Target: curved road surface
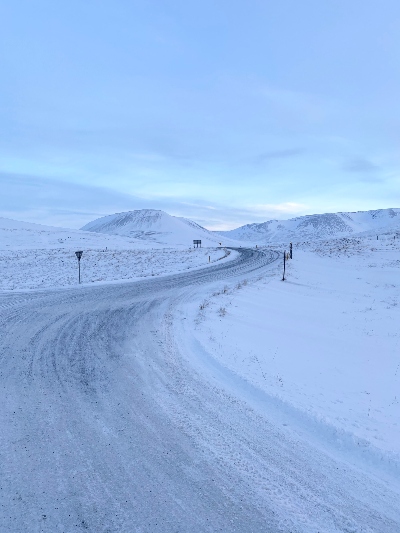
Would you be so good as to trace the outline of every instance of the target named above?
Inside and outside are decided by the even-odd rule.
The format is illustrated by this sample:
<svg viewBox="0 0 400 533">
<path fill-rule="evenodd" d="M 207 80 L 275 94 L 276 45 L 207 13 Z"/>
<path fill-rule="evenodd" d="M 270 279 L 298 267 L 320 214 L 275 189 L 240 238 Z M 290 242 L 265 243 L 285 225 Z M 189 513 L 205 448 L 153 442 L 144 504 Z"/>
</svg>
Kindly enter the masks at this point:
<svg viewBox="0 0 400 533">
<path fill-rule="evenodd" d="M 383 481 L 371 482 L 361 471 L 341 463 L 277 428 L 275 424 L 221 386 L 214 385 L 190 364 L 183 342 L 173 334 L 180 306 L 217 282 L 265 273 L 276 258 L 276 253 L 240 249 L 238 258 L 205 269 L 148 281 L 72 289 L 0 295 L 1 418 L 0 423 L 0 531 L 15 532 L 181 532 L 317 532 L 334 531 L 391 533 L 400 530 L 397 497 Z"/>
</svg>

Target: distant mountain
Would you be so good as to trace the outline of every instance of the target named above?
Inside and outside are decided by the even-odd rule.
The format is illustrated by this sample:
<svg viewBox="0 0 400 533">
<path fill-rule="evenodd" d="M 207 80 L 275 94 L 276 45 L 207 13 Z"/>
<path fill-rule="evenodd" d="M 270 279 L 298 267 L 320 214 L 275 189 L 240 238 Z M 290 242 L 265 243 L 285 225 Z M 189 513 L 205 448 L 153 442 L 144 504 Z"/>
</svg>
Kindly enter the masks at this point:
<svg viewBox="0 0 400 533">
<path fill-rule="evenodd" d="M 400 208 L 393 208 L 368 211 L 331 213 L 302 216 L 287 220 L 272 220 L 262 223 L 248 224 L 233 230 L 217 233 L 225 238 L 229 238 L 257 243 L 323 239 L 348 236 L 361 233 L 372 234 L 381 232 L 400 231 Z"/>
<path fill-rule="evenodd" d="M 172 216 L 161 210 L 143 209 L 109 215 L 95 220 L 87 224 L 81 229 L 86 231 L 133 237 L 135 238 L 173 246 L 178 245 L 193 246 L 193 240 L 198 239 L 202 241 L 202 246 L 217 246 L 224 240 L 223 244 L 235 245 L 236 243 L 230 239 L 223 238 L 217 234 L 206 229 L 192 221 L 184 218 Z"/>
</svg>

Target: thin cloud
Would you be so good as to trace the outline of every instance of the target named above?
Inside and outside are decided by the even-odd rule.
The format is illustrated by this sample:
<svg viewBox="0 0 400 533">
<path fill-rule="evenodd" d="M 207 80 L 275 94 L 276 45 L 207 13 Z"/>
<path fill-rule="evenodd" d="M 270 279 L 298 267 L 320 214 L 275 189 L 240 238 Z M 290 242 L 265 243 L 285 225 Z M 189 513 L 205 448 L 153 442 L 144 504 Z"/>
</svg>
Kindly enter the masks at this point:
<svg viewBox="0 0 400 533">
<path fill-rule="evenodd" d="M 285 202 L 277 204 L 256 204 L 251 206 L 251 209 L 255 211 L 259 215 L 264 213 L 274 215 L 295 215 L 304 212 L 308 207 L 307 205 L 299 203 L 293 202 Z"/>
<path fill-rule="evenodd" d="M 161 209 L 172 215 L 188 218 L 210 229 L 231 229 L 252 222 L 263 222 L 272 218 L 289 218 L 306 209 L 305 205 L 294 202 L 271 204 L 244 205 L 239 208 L 228 204 L 216 203 L 210 204 L 208 200 L 189 197 L 178 199 L 174 197 L 164 197 L 145 198 L 117 192 L 107 188 L 77 184 L 60 180 L 54 180 L 44 177 L 5 173 L 0 173 L 0 184 L 5 193 L 0 198 L 0 216 L 25 221 L 57 226 L 78 228 L 95 219 L 105 215 L 138 209 Z"/>
<path fill-rule="evenodd" d="M 264 163 L 269 161 L 282 159 L 282 160 L 294 158 L 300 156 L 305 153 L 305 148 L 288 148 L 290 149 L 285 149 L 269 151 L 262 153 L 258 155 L 254 158 L 254 162 L 259 164 Z"/>
<path fill-rule="evenodd" d="M 54 180 L 38 176 L 31 176 L 0 172 L 0 182 L 2 189 L 7 192 L 0 197 L 0 216 L 51 225 L 75 227 L 80 227 L 94 218 L 113 212 L 148 207 L 149 202 L 130 195 L 117 192 L 107 188 L 77 184 L 60 180 Z"/>
<path fill-rule="evenodd" d="M 348 161 L 343 165 L 344 171 L 357 175 L 357 181 L 367 183 L 380 183 L 384 181 L 382 177 L 379 174 L 381 168 L 377 165 L 369 160 L 365 158 L 356 158 Z"/>
<path fill-rule="evenodd" d="M 355 158 L 357 159 L 352 159 L 346 162 L 343 166 L 344 170 L 348 172 L 357 173 L 368 173 L 377 171 L 380 168 L 369 160 L 364 158 Z"/>
</svg>

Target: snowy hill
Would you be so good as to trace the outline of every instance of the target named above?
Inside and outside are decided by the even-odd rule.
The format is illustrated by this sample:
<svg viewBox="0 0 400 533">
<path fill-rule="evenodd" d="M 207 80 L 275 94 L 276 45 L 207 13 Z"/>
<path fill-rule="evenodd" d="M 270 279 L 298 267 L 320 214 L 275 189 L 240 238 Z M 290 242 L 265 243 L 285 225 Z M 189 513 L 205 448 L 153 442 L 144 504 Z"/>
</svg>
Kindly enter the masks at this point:
<svg viewBox="0 0 400 533">
<path fill-rule="evenodd" d="M 41 249 L 70 249 L 74 250 L 91 248 L 92 249 L 101 248 L 126 249 L 130 249 L 138 245 L 143 248 L 142 241 L 138 241 L 117 236 L 102 235 L 78 230 L 56 227 L 24 222 L 0 217 L 0 250 Z"/>
<path fill-rule="evenodd" d="M 194 222 L 184 218 L 172 216 L 161 210 L 143 209 L 120 213 L 103 217 L 89 223 L 81 229 L 86 231 L 133 237 L 133 238 L 171 245 L 180 245 L 189 246 L 193 245 L 193 240 L 200 239 L 203 246 L 218 246 L 222 239 L 217 233 L 208 230 L 199 225 Z M 230 239 L 225 238 L 223 244 L 237 245 L 238 244 Z"/>
<path fill-rule="evenodd" d="M 332 213 L 303 216 L 287 220 L 272 220 L 262 223 L 249 224 L 230 231 L 218 232 L 221 236 L 240 240 L 260 243 L 317 239 L 323 239 L 347 236 L 362 233 L 373 234 L 381 232 L 400 231 L 400 208 L 384 209 L 369 211 Z"/>
</svg>

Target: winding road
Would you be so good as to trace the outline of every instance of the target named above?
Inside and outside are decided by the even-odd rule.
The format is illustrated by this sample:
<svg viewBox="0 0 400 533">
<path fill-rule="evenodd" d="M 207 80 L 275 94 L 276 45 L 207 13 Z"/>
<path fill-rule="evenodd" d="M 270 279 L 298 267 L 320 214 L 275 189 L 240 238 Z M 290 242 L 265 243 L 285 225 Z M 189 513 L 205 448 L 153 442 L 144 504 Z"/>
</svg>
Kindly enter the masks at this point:
<svg viewBox="0 0 400 533">
<path fill-rule="evenodd" d="M 0 403 L 0 531 L 18 533 L 90 531 L 94 533 L 173 532 L 365 532 L 394 533 L 399 531 L 398 496 L 383 480 L 372 481 L 366 474 L 278 428 L 266 413 L 262 415 L 221 384 L 211 383 L 203 373 L 191 366 L 186 343 L 176 336 L 176 323 L 182 304 L 200 297 L 204 290 L 231 280 L 262 275 L 276 266 L 277 253 L 240 249 L 237 258 L 202 269 L 147 281 L 13 294 L 5 293 L 0 296 Z"/>
</svg>

